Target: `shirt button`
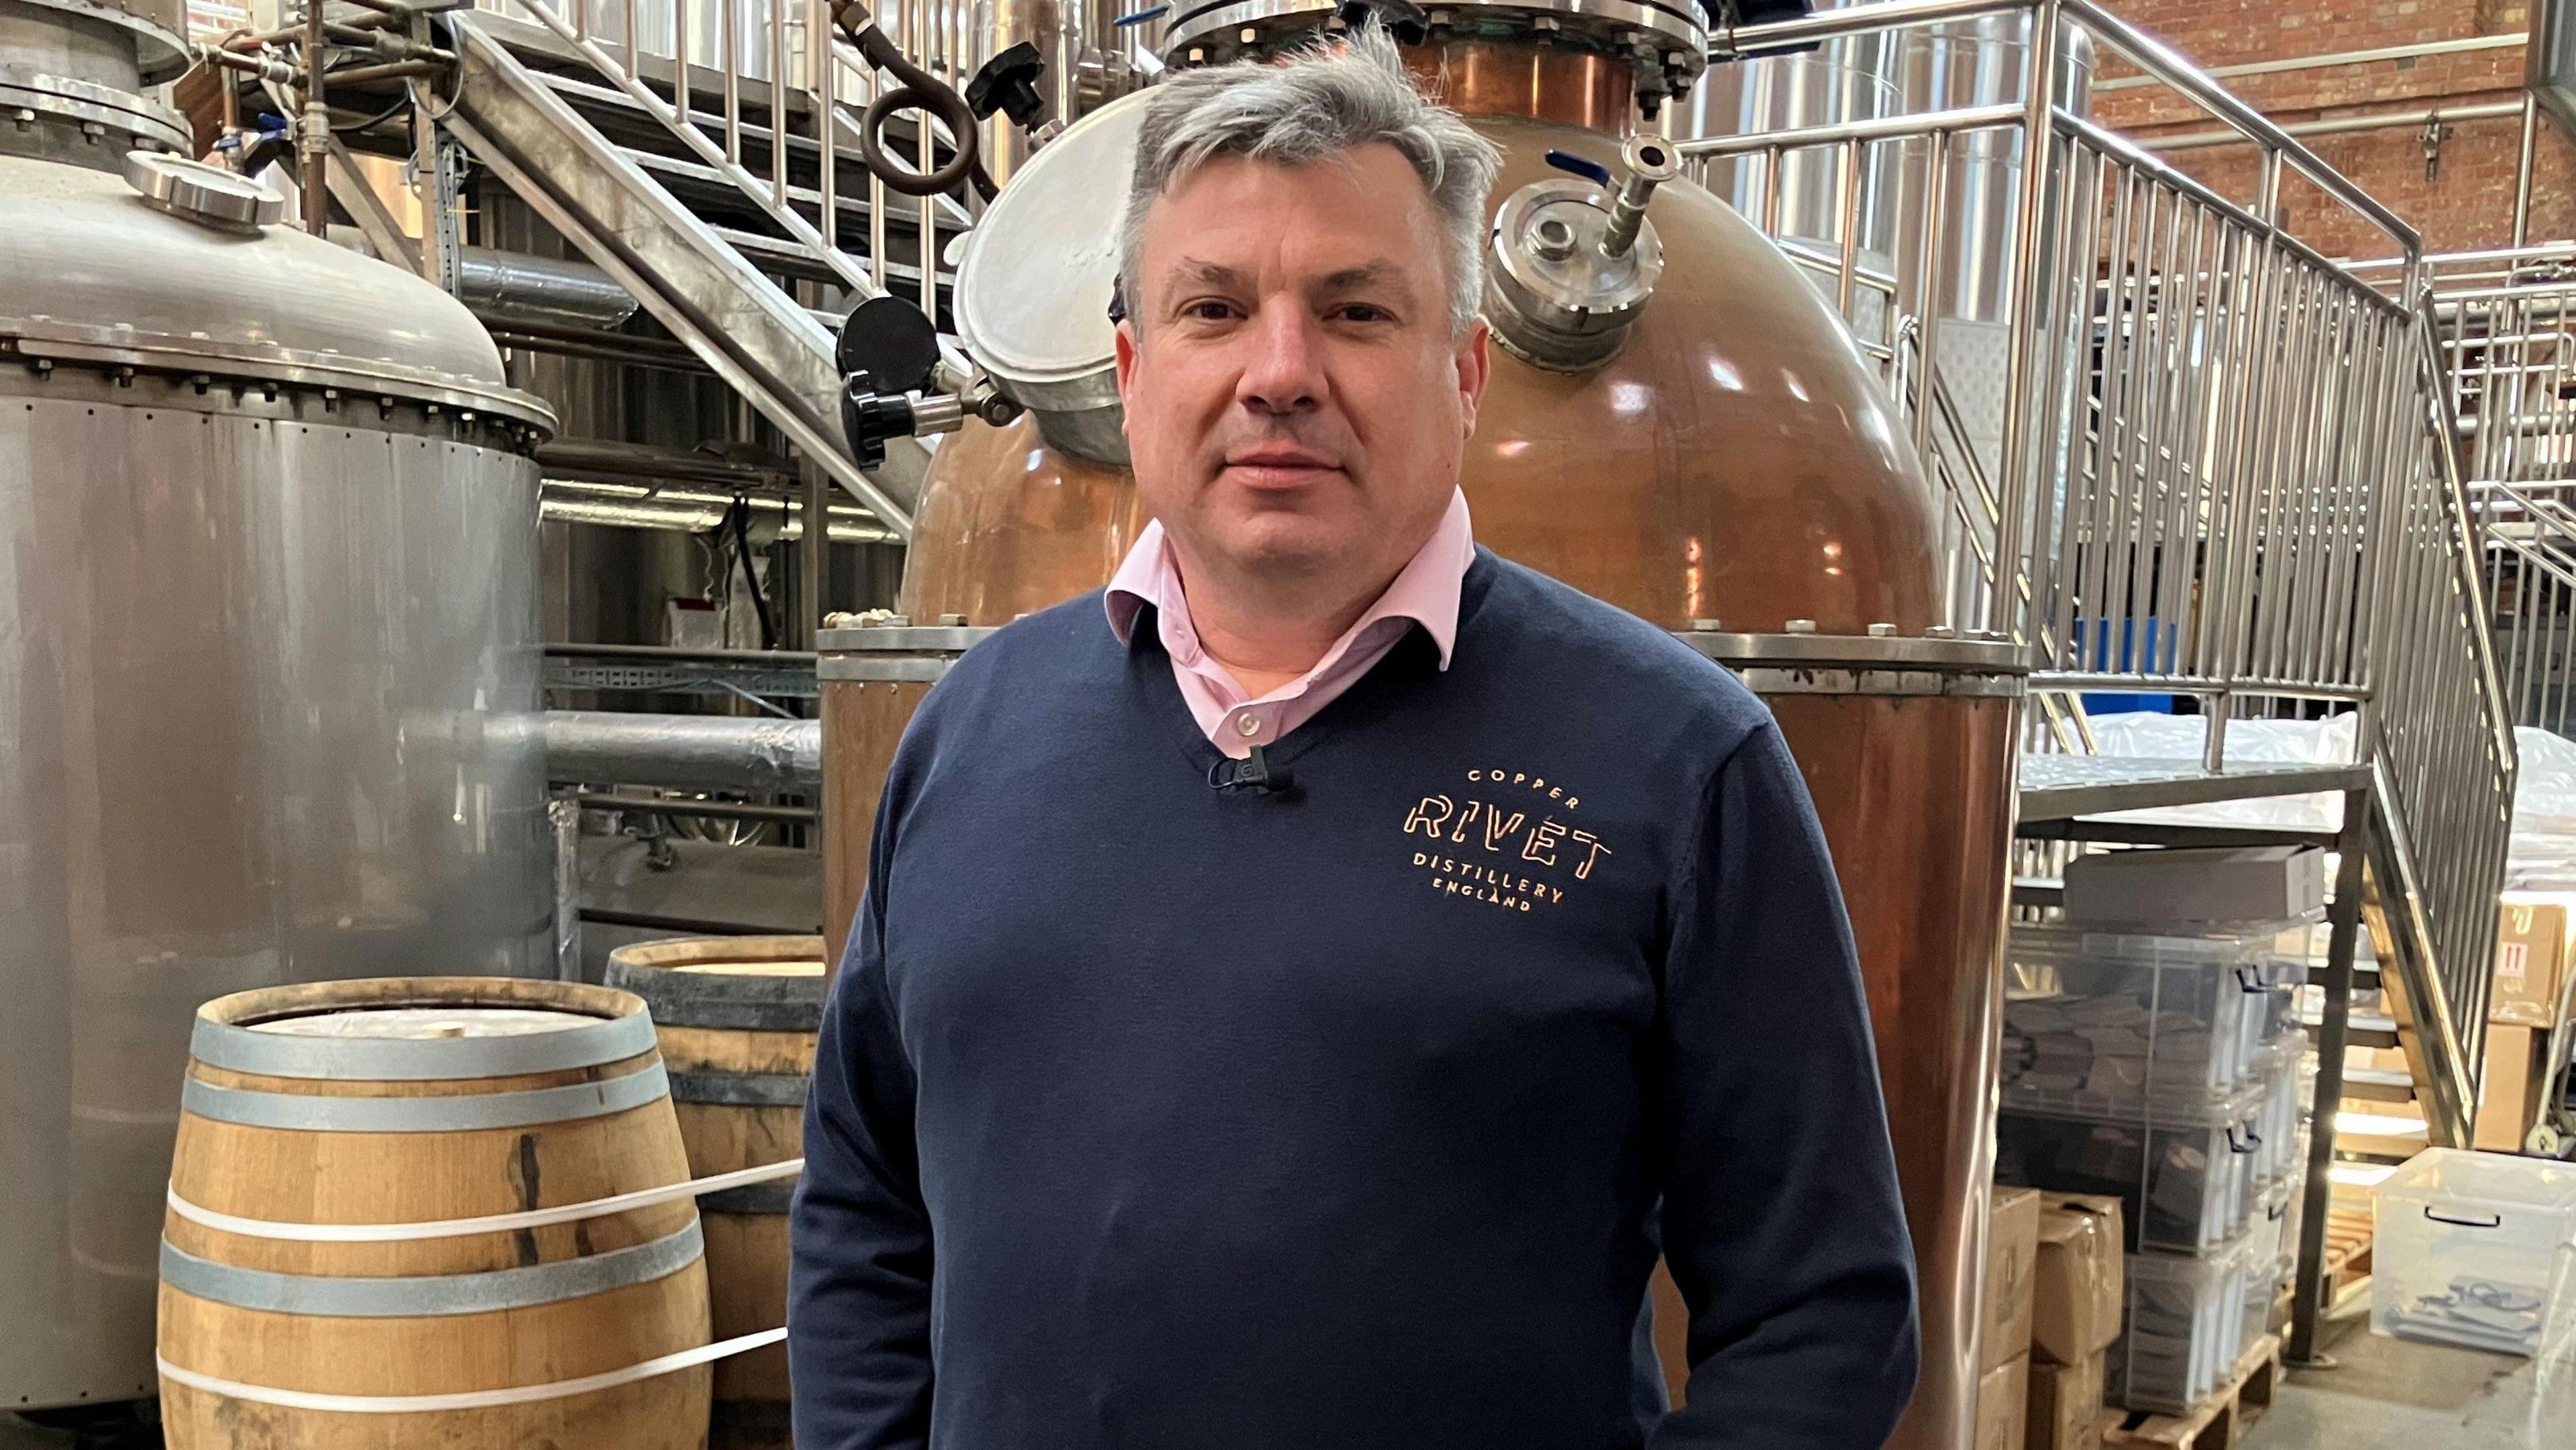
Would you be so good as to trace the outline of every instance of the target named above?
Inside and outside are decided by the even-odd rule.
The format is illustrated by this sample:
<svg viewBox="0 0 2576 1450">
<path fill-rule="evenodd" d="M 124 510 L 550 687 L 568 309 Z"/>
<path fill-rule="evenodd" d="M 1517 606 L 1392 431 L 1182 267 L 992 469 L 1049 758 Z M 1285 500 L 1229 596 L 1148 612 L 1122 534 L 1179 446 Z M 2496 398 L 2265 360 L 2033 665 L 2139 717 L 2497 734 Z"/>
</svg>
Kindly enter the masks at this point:
<svg viewBox="0 0 2576 1450">
<path fill-rule="evenodd" d="M 1240 735 L 1249 738 L 1259 735 L 1263 727 L 1262 722 L 1256 715 L 1246 712 L 1236 716 L 1236 727 Z"/>
</svg>

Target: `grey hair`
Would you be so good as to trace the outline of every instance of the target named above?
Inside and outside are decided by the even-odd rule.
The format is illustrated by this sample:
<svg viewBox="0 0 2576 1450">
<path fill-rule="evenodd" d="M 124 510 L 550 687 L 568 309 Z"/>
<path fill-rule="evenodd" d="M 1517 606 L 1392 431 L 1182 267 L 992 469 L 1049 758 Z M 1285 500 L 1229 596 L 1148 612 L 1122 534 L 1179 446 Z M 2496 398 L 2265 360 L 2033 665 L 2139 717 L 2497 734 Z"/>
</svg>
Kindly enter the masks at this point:
<svg viewBox="0 0 2576 1450">
<path fill-rule="evenodd" d="M 1249 60 L 1173 73 L 1155 87 L 1146 106 L 1120 242 L 1121 298 L 1131 316 L 1137 311 L 1143 222 L 1153 203 L 1192 171 L 1217 157 L 1238 155 L 1291 167 L 1307 165 L 1374 142 L 1393 146 L 1410 163 L 1429 196 L 1447 244 L 1451 335 L 1464 335 L 1481 308 L 1487 198 L 1501 165 L 1501 153 L 1452 110 L 1424 96 L 1405 73 L 1395 43 L 1374 23 L 1269 60 Z"/>
</svg>

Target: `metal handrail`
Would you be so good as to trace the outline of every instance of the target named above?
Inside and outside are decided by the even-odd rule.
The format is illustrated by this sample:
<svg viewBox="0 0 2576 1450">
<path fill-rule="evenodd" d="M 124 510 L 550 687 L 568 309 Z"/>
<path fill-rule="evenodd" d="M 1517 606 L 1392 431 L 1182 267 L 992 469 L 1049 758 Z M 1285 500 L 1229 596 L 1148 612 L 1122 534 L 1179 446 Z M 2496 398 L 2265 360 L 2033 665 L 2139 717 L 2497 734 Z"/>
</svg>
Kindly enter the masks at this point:
<svg viewBox="0 0 2576 1450">
<path fill-rule="evenodd" d="M 2080 23 L 2094 39 L 2113 48 L 2145 74 L 2198 104 L 2203 110 L 2285 162 L 2336 201 L 2368 219 L 2410 255 L 2421 251 L 2420 235 L 2413 227 L 2252 105 L 2231 92 L 2168 45 L 2088 0 L 1886 0 L 1782 21 L 1723 29 L 1712 36 L 1712 51 L 1738 55 L 1867 34 L 2023 12 L 2035 12 L 2035 47 L 2053 40 L 2053 20 L 2064 18 Z M 2026 72 L 2045 77 L 2052 69 L 2035 59 Z"/>
<path fill-rule="evenodd" d="M 2428 289 L 2418 292 L 2415 329 L 2425 372 L 2424 394 L 2438 477 L 2448 499 L 2457 586 L 2470 603 L 2472 619 L 2483 621 L 2491 617 L 2477 565 L 2484 549 L 2475 528 L 2453 440 L 2457 435 L 2457 421 L 2445 379 L 2447 375 Z M 2511 719 L 2490 633 L 2483 627 L 2470 631 L 2471 649 L 2478 663 L 2482 694 L 2487 699 L 2496 748 L 2501 759 L 2516 760 Z"/>
<path fill-rule="evenodd" d="M 2445 1141 L 2463 1133 L 2515 767 L 2501 674 L 2484 622 L 2472 499 L 2460 481 L 2417 298 L 2421 239 L 2403 220 L 2222 86 L 2091 0 L 1892 0 L 1721 34 L 1719 49 L 1754 50 L 2004 15 L 2028 16 L 2022 100 L 1678 142 L 1699 166 L 1733 165 L 1738 208 L 1779 234 L 1784 192 L 1798 192 L 1793 257 L 1888 367 L 1919 452 L 1948 499 L 1943 528 L 1959 599 L 1984 606 L 1954 626 L 1998 629 L 2026 643 L 2049 691 L 2148 691 L 2199 696 L 2209 723 L 2204 768 L 2222 770 L 2229 718 L 2332 701 L 2350 705 L 2384 825 L 2372 850 L 2400 949 L 2426 996 L 2428 1100 Z M 1999 344 L 1974 355 L 2003 374 L 2000 432 L 1963 450 L 1948 350 L 1934 347 L 1945 282 L 1939 200 L 1952 140 L 1974 131 L 2016 136 L 2019 158 Z M 2262 149 L 2253 196 L 2228 196 L 2125 138 L 2053 104 L 2060 25 L 2083 30 Z M 2385 236 L 2402 256 L 2389 269 L 2347 266 L 2293 233 L 2278 204 L 2283 176 L 2299 175 Z M 1864 243 L 1862 177 L 1923 198 L 1877 209 Z M 1989 496 L 1962 469 L 1999 447 Z M 1871 288 L 1859 260 L 1864 252 L 1894 285 Z M 1889 215 L 1915 230 L 1882 236 Z"/>
<path fill-rule="evenodd" d="M 806 221 L 789 202 L 784 170 L 788 144 L 789 84 L 782 61 L 768 75 L 772 177 L 764 181 L 740 164 L 742 129 L 738 64 L 726 70 L 725 142 L 721 146 L 643 80 L 635 0 L 622 0 L 626 32 L 627 62 L 621 63 L 587 34 L 591 0 L 571 0 L 576 14 L 567 20 L 549 0 L 515 1 L 663 126 L 709 167 L 716 170 L 778 227 L 822 262 L 859 298 L 875 296 L 883 290 L 867 269 Z M 728 60 L 739 43 L 741 0 L 715 0 Z M 675 14 L 675 73 L 682 79 L 674 95 L 685 100 L 688 66 L 684 11 Z M 826 198 L 831 198 L 834 145 L 826 140 L 821 175 Z M 774 12 L 769 17 L 776 52 L 784 52 L 785 19 Z M 833 110 L 817 89 L 805 93 L 819 116 Z M 821 217 L 828 227 L 838 223 L 828 199 Z M 809 12 L 829 15 L 823 0 L 807 0 Z"/>
</svg>

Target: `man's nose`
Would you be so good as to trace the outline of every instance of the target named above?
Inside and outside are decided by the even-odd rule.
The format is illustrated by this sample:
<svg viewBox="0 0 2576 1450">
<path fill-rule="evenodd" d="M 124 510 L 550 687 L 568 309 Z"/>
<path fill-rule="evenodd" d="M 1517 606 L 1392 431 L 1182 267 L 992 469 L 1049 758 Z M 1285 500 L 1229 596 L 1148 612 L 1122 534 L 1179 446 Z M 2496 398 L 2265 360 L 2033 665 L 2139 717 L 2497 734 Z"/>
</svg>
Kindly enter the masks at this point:
<svg viewBox="0 0 2576 1450">
<path fill-rule="evenodd" d="M 1319 407 L 1327 389 L 1319 331 L 1303 308 L 1270 306 L 1255 315 L 1245 343 L 1251 349 L 1238 383 L 1238 401 L 1256 413 L 1284 415 L 1312 411 Z"/>
</svg>

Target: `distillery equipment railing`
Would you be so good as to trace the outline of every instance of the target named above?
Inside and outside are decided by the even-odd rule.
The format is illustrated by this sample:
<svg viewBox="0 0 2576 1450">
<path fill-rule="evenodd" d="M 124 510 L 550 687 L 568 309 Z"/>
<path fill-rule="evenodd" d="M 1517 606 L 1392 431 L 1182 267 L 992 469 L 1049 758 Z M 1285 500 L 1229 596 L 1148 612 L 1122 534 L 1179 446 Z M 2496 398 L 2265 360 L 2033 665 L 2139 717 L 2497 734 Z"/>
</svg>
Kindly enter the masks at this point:
<svg viewBox="0 0 2576 1450">
<path fill-rule="evenodd" d="M 873 171 L 855 186 L 808 154 L 856 163 L 861 156 L 860 115 L 867 105 L 902 82 L 875 69 L 835 21 L 834 0 L 477 0 L 483 11 L 535 21 L 643 109 L 797 243 L 811 250 L 860 295 L 900 287 L 935 316 L 942 242 L 971 226 L 975 204 L 946 192 L 928 196 L 898 195 Z M 1156 22 L 1118 24 L 1113 7 L 1094 1 L 1063 6 L 1067 22 L 1038 28 L 1050 51 L 1042 78 L 1050 118 L 1065 118 L 1127 86 L 1129 77 L 1151 67 Z M 1008 10 L 967 0 L 887 0 L 868 8 L 876 25 L 921 70 L 955 91 L 1025 29 Z M 918 173 L 927 173 L 954 151 L 956 139 L 939 119 L 914 110 L 908 126 L 889 126 L 888 148 Z M 979 149 L 999 178 L 1030 143 L 999 113 L 980 122 Z M 889 244 L 888 219 L 907 211 L 918 241 L 909 248 Z"/>
<path fill-rule="evenodd" d="M 1739 168 L 1729 191 L 1765 229 L 1781 235 L 1792 186 L 1823 179 L 1833 222 L 1782 238 L 1891 377 L 1946 506 L 1953 625 L 2015 639 L 2030 650 L 2037 695 L 2151 694 L 2194 699 L 2207 722 L 2200 772 L 2243 776 L 2226 752 L 2230 719 L 2355 712 L 2356 762 L 2373 776 L 2372 881 L 2425 1042 L 2427 1110 L 2438 1141 L 2465 1133 L 2516 765 L 2501 684 L 2487 639 L 2472 497 L 2452 476 L 2427 322 L 2403 299 L 2421 270 L 2405 264 L 2395 298 L 2318 253 L 2281 220 L 2284 183 L 2301 185 L 2377 230 L 2410 265 L 2421 250 L 2414 230 L 2297 141 L 2158 42 L 2085 0 L 1894 0 L 1731 33 L 1738 53 L 2020 12 L 2030 16 L 2020 74 L 2051 77 L 2075 31 L 2239 133 L 2259 155 L 2253 196 L 2232 198 L 2059 104 L 2047 85 L 1998 103 L 1681 142 L 1696 166 Z M 1961 262 L 1949 210 L 1992 202 L 1962 179 L 1968 157 L 2008 175 L 2000 377 L 1974 378 L 1942 343 L 1944 281 Z M 2082 753 L 2090 741 L 2075 707 L 2032 713 L 2034 750 Z M 1998 437 L 1970 447 L 1945 402 L 2000 389 Z M 1894 227 L 1878 176 L 1899 176 Z"/>
<path fill-rule="evenodd" d="M 2576 244 L 2562 243 L 2427 256 L 2422 267 L 2444 389 L 2454 416 L 2454 451 L 2481 550 L 2483 581 L 2506 699 L 2516 724 L 2576 734 L 2576 554 L 2576 315 Z M 2384 261 L 2356 265 L 2356 274 L 2393 285 L 2398 265 Z"/>
</svg>

